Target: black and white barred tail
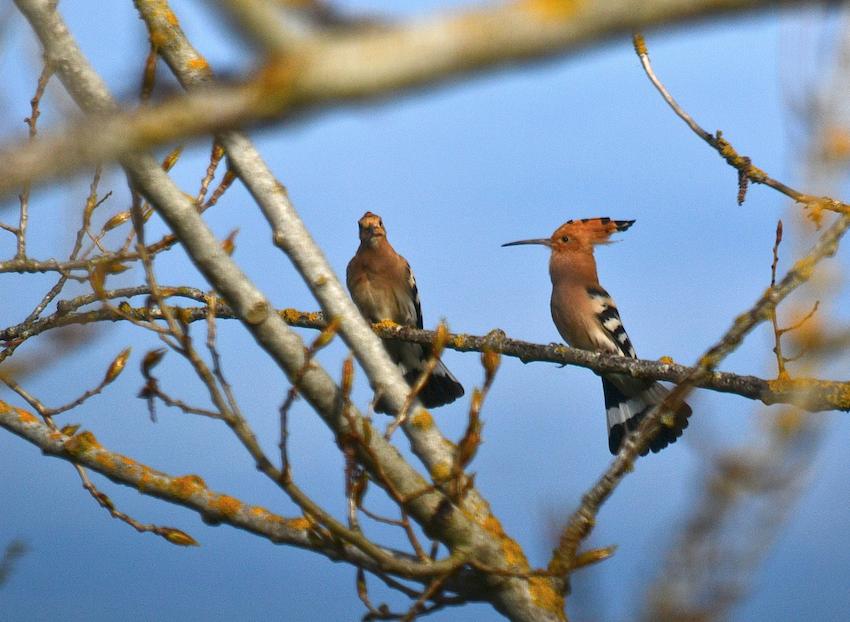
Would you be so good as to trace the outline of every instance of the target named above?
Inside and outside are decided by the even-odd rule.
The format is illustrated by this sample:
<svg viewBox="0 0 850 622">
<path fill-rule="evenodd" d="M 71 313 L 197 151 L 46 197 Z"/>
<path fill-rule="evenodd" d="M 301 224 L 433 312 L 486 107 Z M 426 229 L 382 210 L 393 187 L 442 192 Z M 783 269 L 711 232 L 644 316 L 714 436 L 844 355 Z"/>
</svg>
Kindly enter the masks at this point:
<svg viewBox="0 0 850 622">
<path fill-rule="evenodd" d="M 627 396 L 618 386 L 631 385 L 641 381 L 625 376 L 615 376 L 610 379 L 602 376 L 603 388 L 609 436 L 609 449 L 612 454 L 617 454 L 626 435 L 636 430 L 644 416 L 653 406 L 662 402 L 669 392 L 666 388 L 656 382 L 648 384 L 641 391 L 636 391 L 632 397 Z M 672 425 L 662 425 L 656 436 L 651 441 L 648 448 L 655 453 L 675 442 L 682 434 L 688 423 L 688 418 L 692 412 L 688 404 L 684 403 L 674 415 Z M 646 455 L 646 449 L 641 455 Z"/>
</svg>

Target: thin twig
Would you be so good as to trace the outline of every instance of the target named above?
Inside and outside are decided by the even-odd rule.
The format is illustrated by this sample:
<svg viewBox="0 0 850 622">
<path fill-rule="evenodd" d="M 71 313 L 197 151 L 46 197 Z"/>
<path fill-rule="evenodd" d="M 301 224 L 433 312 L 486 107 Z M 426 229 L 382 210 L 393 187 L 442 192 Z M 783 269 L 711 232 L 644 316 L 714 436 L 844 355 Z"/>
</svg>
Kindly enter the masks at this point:
<svg viewBox="0 0 850 622">
<path fill-rule="evenodd" d="M 213 143 L 211 150 L 209 163 L 204 176 L 202 179 L 198 193 L 196 197 L 196 202 L 199 206 L 204 205 L 204 201 L 210 184 L 215 176 L 215 172 L 220 162 L 224 155 L 224 149 L 216 139 Z"/>
<path fill-rule="evenodd" d="M 31 101 L 31 114 L 25 121 L 28 126 L 28 138 L 31 143 L 37 135 L 37 122 L 41 113 L 39 106 L 47 85 L 53 73 L 53 67 L 46 61 L 37 83 L 36 91 Z M 23 190 L 19 196 L 19 223 L 16 231 L 17 245 L 15 259 L 26 259 L 26 238 L 28 222 L 29 202 L 32 182 L 28 181 L 24 185 Z"/>
<path fill-rule="evenodd" d="M 434 342 L 430 346 L 430 353 L 418 376 L 407 394 L 402 407 L 385 432 L 385 438 L 389 440 L 397 428 L 407 420 L 411 408 L 430 378 L 439 361 L 448 333 L 448 329 L 445 323 L 441 321 L 435 332 Z"/>
<path fill-rule="evenodd" d="M 826 209 L 840 213 L 848 213 L 850 206 L 827 197 L 817 197 L 803 193 L 769 176 L 762 170 L 753 165 L 749 157 L 739 155 L 732 145 L 725 139 L 720 131 L 713 135 L 705 130 L 679 105 L 656 75 L 649 60 L 649 54 L 643 35 L 635 32 L 633 39 L 635 50 L 639 57 L 642 66 L 647 76 L 669 106 L 689 127 L 693 132 L 718 152 L 727 163 L 752 182 L 767 185 L 807 207 Z M 745 186 L 739 182 L 739 202 L 743 202 Z"/>
<path fill-rule="evenodd" d="M 644 418 L 635 434 L 628 436 L 612 464 L 582 499 L 581 505 L 572 516 L 562 532 L 559 544 L 550 561 L 549 568 L 566 574 L 570 572 L 579 545 L 592 529 L 600 507 L 606 501 L 625 475 L 632 470 L 638 455 L 645 450 L 661 425 L 664 414 L 676 412 L 689 392 L 730 353 L 735 350 L 749 332 L 756 326 L 769 318 L 770 314 L 783 299 L 801 284 L 809 279 L 819 261 L 835 254 L 841 239 L 850 226 L 850 212 L 843 212 L 821 236 L 807 255 L 796 262 L 777 285 L 768 289 L 751 308 L 739 316 L 731 327 L 718 342 L 706 351 L 692 371 L 677 387 L 673 389 L 661 404 L 653 408 Z M 648 54 L 642 37 L 635 35 L 635 47 L 645 69 L 649 68 Z M 651 80 L 655 75 L 648 72 Z M 782 188 L 775 189 L 787 194 Z"/>
<path fill-rule="evenodd" d="M 12 378 L 0 374 L 0 381 L 15 392 L 40 414 L 44 418 L 52 423 L 52 417 L 70 410 L 79 406 L 90 398 L 99 394 L 120 375 L 130 354 L 130 348 L 126 348 L 113 359 L 100 383 L 95 388 L 87 390 L 80 396 L 74 400 L 58 407 L 48 408 Z"/>
</svg>

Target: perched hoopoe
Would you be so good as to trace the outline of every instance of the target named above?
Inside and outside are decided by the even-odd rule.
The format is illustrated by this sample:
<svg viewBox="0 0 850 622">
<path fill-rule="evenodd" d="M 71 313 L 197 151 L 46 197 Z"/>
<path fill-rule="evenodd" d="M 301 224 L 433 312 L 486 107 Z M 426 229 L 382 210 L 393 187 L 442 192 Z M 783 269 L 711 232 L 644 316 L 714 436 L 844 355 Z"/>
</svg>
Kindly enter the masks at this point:
<svg viewBox="0 0 850 622">
<path fill-rule="evenodd" d="M 347 286 L 357 307 L 367 320 L 373 323 L 388 320 L 404 326 L 423 328 L 423 321 L 416 282 L 408 262 L 396 252 L 386 238 L 386 232 L 380 216 L 367 211 L 358 222 L 360 244 L 355 255 L 349 263 L 347 269 Z M 429 379 L 418 396 L 424 406 L 429 408 L 451 403 L 465 393 L 463 387 L 445 366 L 439 360 Z M 416 381 L 431 353 L 430 348 L 419 344 L 397 341 L 385 341 L 384 345 L 392 358 L 400 368 L 406 380 L 411 384 Z M 377 412 L 389 412 L 380 399 L 375 407 Z"/>
<path fill-rule="evenodd" d="M 593 251 L 595 245 L 608 243 L 612 233 L 626 231 L 635 220 L 619 221 L 604 217 L 568 221 L 559 227 L 550 238 L 515 241 L 502 245 L 538 244 L 548 246 L 551 250 L 549 269 L 552 286 L 550 305 L 552 318 L 560 334 L 572 347 L 636 358 L 636 353 L 623 326 L 615 303 L 606 290 L 600 286 Z M 636 429 L 641 419 L 652 406 L 661 402 L 669 391 L 657 382 L 638 379 L 624 374 L 603 374 L 602 380 L 609 436 L 609 451 L 616 454 L 626 434 Z M 650 445 L 652 451 L 657 452 L 676 440 L 687 425 L 691 410 L 684 402 L 674 416 L 674 426 L 663 426 Z"/>
</svg>

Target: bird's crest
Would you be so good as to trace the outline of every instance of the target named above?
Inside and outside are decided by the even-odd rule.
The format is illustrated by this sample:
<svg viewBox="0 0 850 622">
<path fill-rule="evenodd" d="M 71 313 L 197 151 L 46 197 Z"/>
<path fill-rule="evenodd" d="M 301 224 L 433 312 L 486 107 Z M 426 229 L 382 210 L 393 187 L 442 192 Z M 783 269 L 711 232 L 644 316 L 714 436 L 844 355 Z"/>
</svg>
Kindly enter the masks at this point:
<svg viewBox="0 0 850 622">
<path fill-rule="evenodd" d="M 608 217 L 594 217 L 567 221 L 554 232 L 551 238 L 552 244 L 567 244 L 581 246 L 590 246 L 609 243 L 611 235 L 618 232 L 623 232 L 630 228 L 635 220 L 614 220 Z"/>
</svg>

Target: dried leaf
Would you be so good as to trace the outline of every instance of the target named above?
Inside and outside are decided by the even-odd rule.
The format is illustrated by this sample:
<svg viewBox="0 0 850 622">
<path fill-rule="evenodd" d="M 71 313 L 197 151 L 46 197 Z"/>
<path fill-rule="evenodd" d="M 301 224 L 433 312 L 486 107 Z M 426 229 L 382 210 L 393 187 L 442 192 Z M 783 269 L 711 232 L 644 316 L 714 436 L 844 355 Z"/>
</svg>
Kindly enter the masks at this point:
<svg viewBox="0 0 850 622">
<path fill-rule="evenodd" d="M 449 333 L 448 328 L 445 322 L 440 322 L 436 329 L 433 344 L 433 354 L 438 357 L 440 356 L 448 341 L 449 337 Z"/>
<path fill-rule="evenodd" d="M 235 250 L 235 239 L 239 232 L 238 228 L 232 230 L 221 244 L 222 248 L 227 255 L 231 256 Z"/>
<path fill-rule="evenodd" d="M 357 507 L 361 507 L 363 499 L 367 490 L 368 482 L 368 477 L 364 471 L 360 470 L 352 479 L 351 488 L 351 495 Z"/>
<path fill-rule="evenodd" d="M 104 262 L 105 267 L 104 269 L 106 274 L 119 274 L 129 269 L 129 267 L 119 261 Z"/>
<path fill-rule="evenodd" d="M 183 149 L 182 144 L 173 149 L 164 159 L 162 163 L 162 167 L 166 172 L 171 170 L 176 163 L 182 153 Z"/>
<path fill-rule="evenodd" d="M 99 299 L 105 299 L 106 295 L 105 288 L 106 268 L 103 262 L 97 262 L 89 274 L 89 280 L 93 291 Z"/>
<path fill-rule="evenodd" d="M 165 527 L 161 528 L 161 533 L 167 540 L 173 544 L 181 546 L 199 546 L 199 543 L 192 537 L 188 534 L 176 528 Z"/>
<path fill-rule="evenodd" d="M 367 589 L 365 573 L 362 568 L 358 568 L 356 578 L 356 585 L 358 596 L 362 599 L 368 598 L 368 593 Z"/>
<path fill-rule="evenodd" d="M 314 351 L 324 347 L 333 339 L 338 331 L 340 324 L 340 319 L 337 317 L 333 317 L 315 340 L 313 343 L 312 348 Z"/>
<path fill-rule="evenodd" d="M 349 356 L 344 360 L 343 365 L 341 387 L 342 394 L 346 399 L 351 395 L 354 379 L 354 365 L 352 357 Z"/>
<path fill-rule="evenodd" d="M 67 424 L 60 429 L 60 433 L 66 436 L 73 436 L 79 429 L 81 427 L 80 424 Z"/>
<path fill-rule="evenodd" d="M 473 393 L 472 401 L 473 405 L 470 410 L 468 424 L 464 436 L 458 444 L 457 453 L 457 463 L 460 468 L 466 467 L 474 457 L 481 442 L 481 429 L 482 425 L 479 416 L 482 394 L 477 388 Z"/>
<path fill-rule="evenodd" d="M 146 353 L 142 361 L 141 370 L 144 377 L 150 379 L 151 377 L 151 370 L 161 362 L 167 351 L 165 348 L 160 348 L 151 350 Z"/>
<path fill-rule="evenodd" d="M 107 220 L 102 229 L 103 232 L 108 232 L 126 222 L 130 220 L 131 215 L 130 212 L 125 210 L 116 214 Z"/>
<path fill-rule="evenodd" d="M 485 349 L 481 356 L 482 364 L 485 370 L 485 380 L 486 384 L 490 385 L 500 365 L 501 359 L 501 354 L 489 349 Z"/>
<path fill-rule="evenodd" d="M 119 354 L 111 363 L 106 373 L 103 384 L 108 384 L 112 382 L 121 374 L 125 367 L 131 351 L 131 347 L 127 347 L 119 353 Z"/>
<path fill-rule="evenodd" d="M 578 554 L 573 563 L 573 568 L 576 569 L 603 561 L 613 555 L 617 549 L 616 545 L 606 547 L 588 550 Z"/>
</svg>

